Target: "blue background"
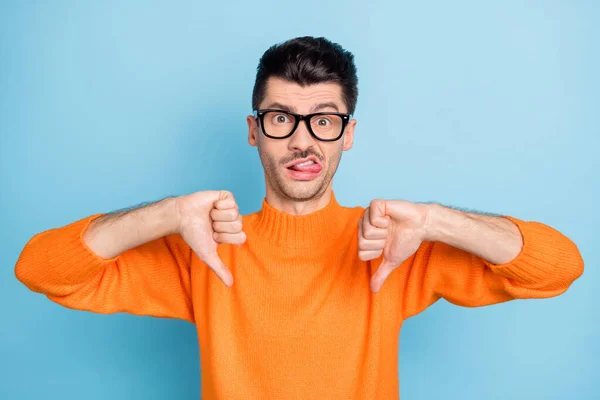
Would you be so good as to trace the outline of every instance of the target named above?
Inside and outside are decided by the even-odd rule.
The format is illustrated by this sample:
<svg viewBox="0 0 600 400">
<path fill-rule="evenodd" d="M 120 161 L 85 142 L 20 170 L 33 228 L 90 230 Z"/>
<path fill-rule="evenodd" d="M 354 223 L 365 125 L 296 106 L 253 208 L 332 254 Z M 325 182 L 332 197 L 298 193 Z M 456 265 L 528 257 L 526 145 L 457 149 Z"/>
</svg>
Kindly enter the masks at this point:
<svg viewBox="0 0 600 400">
<path fill-rule="evenodd" d="M 224 189 L 233 191 L 244 214 L 258 210 L 264 194 L 263 174 L 256 149 L 247 145 L 245 116 L 251 112 L 250 98 L 258 59 L 270 45 L 300 35 L 325 36 L 355 53 L 360 82 L 355 147 L 344 155 L 333 186 L 341 205 L 366 205 L 375 198 L 439 201 L 443 204 L 537 220 L 557 228 L 576 242 L 586 263 L 584 275 L 564 294 L 553 299 L 516 301 L 477 309 L 460 308 L 442 300 L 406 323 L 401 333 L 400 382 L 402 399 L 599 399 L 600 355 L 600 314 L 596 292 L 600 278 L 597 228 L 600 224 L 599 199 L 600 101 L 599 2 L 431 2 L 409 3 L 390 1 L 223 2 L 80 1 L 1 1 L 0 6 L 0 291 L 0 399 L 195 399 L 200 393 L 199 351 L 194 326 L 186 322 L 120 314 L 107 316 L 65 309 L 30 291 L 15 279 L 13 267 L 24 245 L 33 234 L 90 215 L 199 190 Z"/>
</svg>

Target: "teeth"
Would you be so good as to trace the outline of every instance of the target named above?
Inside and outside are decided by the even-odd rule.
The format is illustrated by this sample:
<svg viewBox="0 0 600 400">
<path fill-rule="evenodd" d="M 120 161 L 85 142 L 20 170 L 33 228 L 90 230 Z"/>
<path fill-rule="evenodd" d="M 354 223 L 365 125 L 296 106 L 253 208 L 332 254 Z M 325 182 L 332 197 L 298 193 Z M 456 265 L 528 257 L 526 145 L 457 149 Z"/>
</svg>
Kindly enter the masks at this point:
<svg viewBox="0 0 600 400">
<path fill-rule="evenodd" d="M 303 166 L 307 165 L 314 164 L 314 161 L 310 160 L 307 161 L 296 165 L 299 166 Z"/>
</svg>

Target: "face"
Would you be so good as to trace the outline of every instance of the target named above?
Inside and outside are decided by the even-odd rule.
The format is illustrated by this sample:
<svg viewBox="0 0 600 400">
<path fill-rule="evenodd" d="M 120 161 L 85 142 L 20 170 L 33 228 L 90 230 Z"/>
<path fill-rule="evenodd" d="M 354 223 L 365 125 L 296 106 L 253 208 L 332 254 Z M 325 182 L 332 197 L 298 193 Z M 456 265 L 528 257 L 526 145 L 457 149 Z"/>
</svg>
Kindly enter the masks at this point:
<svg viewBox="0 0 600 400">
<path fill-rule="evenodd" d="M 307 201 L 319 197 L 331 188 L 332 180 L 341 159 L 342 152 L 351 149 L 356 120 L 351 119 L 345 128 L 342 138 L 333 142 L 320 141 L 311 135 L 304 121 L 300 122 L 292 136 L 284 139 L 267 138 L 262 132 L 254 116 L 248 116 L 247 121 L 249 130 L 248 139 L 249 144 L 257 147 L 264 170 L 267 189 L 282 199 L 294 201 Z M 318 112 L 333 112 L 348 113 L 347 107 L 342 99 L 342 86 L 332 82 L 315 84 L 302 87 L 295 83 L 271 77 L 267 82 L 265 98 L 259 106 L 259 110 L 268 108 L 285 109 L 300 114 L 306 114 Z M 315 164 L 308 167 L 287 167 L 307 158 L 312 159 Z"/>
</svg>

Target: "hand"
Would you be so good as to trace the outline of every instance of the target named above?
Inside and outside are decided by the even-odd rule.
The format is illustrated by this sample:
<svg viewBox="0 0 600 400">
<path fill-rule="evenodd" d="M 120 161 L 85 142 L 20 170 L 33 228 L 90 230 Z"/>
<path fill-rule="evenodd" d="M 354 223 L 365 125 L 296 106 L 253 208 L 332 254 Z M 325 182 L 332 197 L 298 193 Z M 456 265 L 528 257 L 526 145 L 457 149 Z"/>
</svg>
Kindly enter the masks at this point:
<svg viewBox="0 0 600 400">
<path fill-rule="evenodd" d="M 364 261 L 375 259 L 383 254 L 383 260 L 371 278 L 370 286 L 373 293 L 377 293 L 388 275 L 404 261 L 417 251 L 420 245 L 425 240 L 430 210 L 429 204 L 417 204 L 400 200 L 373 200 L 365 211 L 359 222 L 358 239 L 359 258 Z"/>
<path fill-rule="evenodd" d="M 231 272 L 224 264 L 217 254 L 217 246 L 221 243 L 227 243 L 240 245 L 245 242 L 246 236 L 242 229 L 242 219 L 233 194 L 227 191 L 201 191 L 176 198 L 179 215 L 179 227 L 178 231 L 184 240 L 202 261 L 208 265 L 229 288 L 233 283 L 233 278 Z"/>
</svg>

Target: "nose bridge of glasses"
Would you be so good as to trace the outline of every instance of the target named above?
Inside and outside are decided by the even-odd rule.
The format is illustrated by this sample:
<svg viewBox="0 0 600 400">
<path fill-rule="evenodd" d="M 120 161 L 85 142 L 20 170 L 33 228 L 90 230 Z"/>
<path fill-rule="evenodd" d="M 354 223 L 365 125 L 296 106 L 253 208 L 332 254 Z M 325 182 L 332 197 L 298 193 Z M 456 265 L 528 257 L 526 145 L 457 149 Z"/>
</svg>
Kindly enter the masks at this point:
<svg viewBox="0 0 600 400">
<path fill-rule="evenodd" d="M 306 134 L 307 134 L 312 137 L 310 134 L 311 132 L 311 125 L 310 127 L 311 120 L 311 116 L 309 115 L 296 115 L 295 117 L 297 120 L 297 125 L 295 131 L 299 131 L 297 130 L 302 129 L 306 130 Z"/>
</svg>

